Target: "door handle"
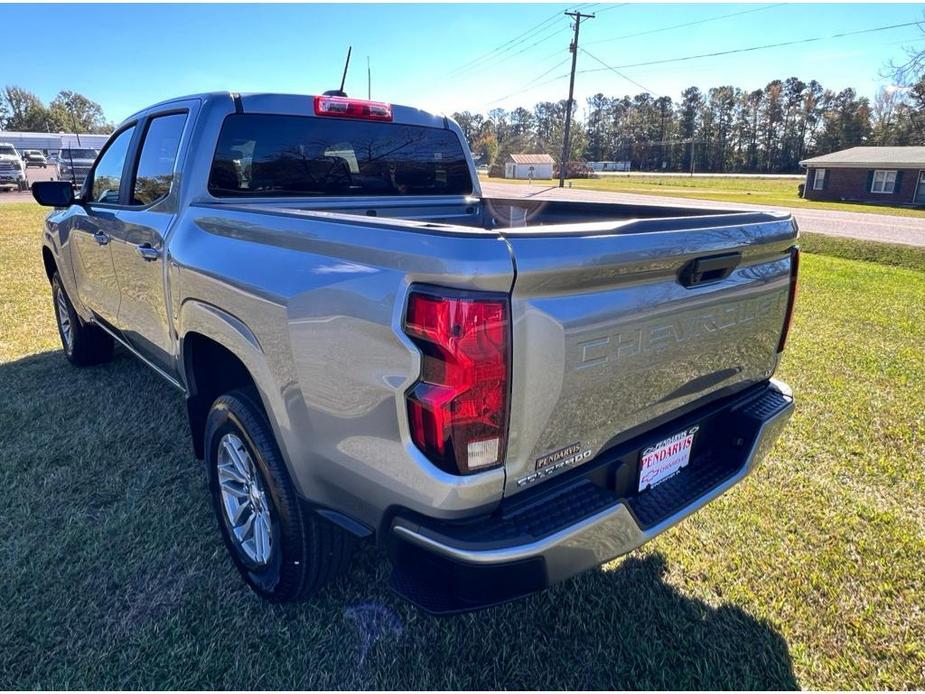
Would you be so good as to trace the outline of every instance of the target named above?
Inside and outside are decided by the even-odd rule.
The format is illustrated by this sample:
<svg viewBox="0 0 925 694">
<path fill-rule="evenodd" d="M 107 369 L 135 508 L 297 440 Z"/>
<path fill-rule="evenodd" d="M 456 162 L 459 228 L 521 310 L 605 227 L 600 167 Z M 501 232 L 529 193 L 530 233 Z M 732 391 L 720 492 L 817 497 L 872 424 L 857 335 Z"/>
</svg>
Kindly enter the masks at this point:
<svg viewBox="0 0 925 694">
<path fill-rule="evenodd" d="M 160 251 L 147 243 L 145 244 L 135 245 L 136 252 L 146 261 L 154 261 L 160 257 Z"/>
<path fill-rule="evenodd" d="M 99 245 L 104 246 L 108 244 L 110 240 L 109 236 L 103 232 L 97 231 L 93 233 L 93 237 Z"/>
</svg>

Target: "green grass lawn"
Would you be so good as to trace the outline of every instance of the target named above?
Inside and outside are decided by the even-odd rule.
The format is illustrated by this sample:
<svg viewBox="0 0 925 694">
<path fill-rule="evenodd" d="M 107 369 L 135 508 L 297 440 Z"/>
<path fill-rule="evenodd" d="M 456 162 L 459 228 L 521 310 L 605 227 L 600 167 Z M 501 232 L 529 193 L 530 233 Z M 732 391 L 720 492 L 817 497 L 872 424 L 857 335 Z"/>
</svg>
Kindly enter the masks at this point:
<svg viewBox="0 0 925 694">
<path fill-rule="evenodd" d="M 753 476 L 699 513 L 632 555 L 526 600 L 473 614 L 437 620 L 398 600 L 386 587 L 389 568 L 382 552 L 370 546 L 360 550 L 349 575 L 310 604 L 271 607 L 249 593 L 227 559 L 208 501 L 204 474 L 191 451 L 181 396 L 123 351 L 109 365 L 77 371 L 61 355 L 39 251 L 40 210 L 32 205 L 0 205 L 0 482 L 4 507 L 0 523 L 0 688 L 772 688 L 920 688 L 925 686 L 925 279 L 917 258 L 889 265 L 839 257 L 831 246 L 804 255 L 795 327 L 779 376 L 793 385 L 798 411 L 767 461 Z M 841 254 L 862 255 L 857 246 Z"/>
<path fill-rule="evenodd" d="M 859 203 L 813 201 L 799 198 L 797 185 L 801 182 L 793 179 L 767 179 L 745 176 L 716 178 L 648 176 L 602 176 L 596 179 L 573 179 L 568 182 L 575 188 L 613 192 L 635 193 L 662 196 L 800 208 L 807 208 L 883 214 L 908 217 L 925 217 L 925 210 Z M 489 182 L 525 184 L 529 181 L 482 177 L 482 181 Z M 548 181 L 536 180 L 535 185 L 558 185 L 558 181 Z"/>
</svg>

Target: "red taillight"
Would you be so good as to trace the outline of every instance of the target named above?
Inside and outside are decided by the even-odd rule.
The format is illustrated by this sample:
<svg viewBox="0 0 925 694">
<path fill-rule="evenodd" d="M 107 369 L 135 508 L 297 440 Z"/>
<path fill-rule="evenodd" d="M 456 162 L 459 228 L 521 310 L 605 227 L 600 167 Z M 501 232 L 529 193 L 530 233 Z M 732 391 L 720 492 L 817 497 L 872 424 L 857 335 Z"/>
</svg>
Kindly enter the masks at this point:
<svg viewBox="0 0 925 694">
<path fill-rule="evenodd" d="M 797 291 L 798 281 L 799 260 L 800 254 L 799 247 L 795 246 L 791 250 L 790 256 L 791 260 L 791 270 L 788 300 L 783 328 L 777 350 L 779 354 L 784 350 L 791 325 Z"/>
<path fill-rule="evenodd" d="M 412 440 L 440 469 L 456 474 L 476 472 L 503 464 L 507 430 L 509 378 L 509 309 L 506 297 L 472 295 L 444 290 L 417 289 L 409 295 L 404 329 L 422 352 L 422 371 L 419 379 L 406 395 Z"/>
<path fill-rule="evenodd" d="M 386 103 L 331 96 L 314 96 L 314 107 L 316 115 L 382 121 L 392 121 L 392 109 L 390 104 Z"/>
</svg>

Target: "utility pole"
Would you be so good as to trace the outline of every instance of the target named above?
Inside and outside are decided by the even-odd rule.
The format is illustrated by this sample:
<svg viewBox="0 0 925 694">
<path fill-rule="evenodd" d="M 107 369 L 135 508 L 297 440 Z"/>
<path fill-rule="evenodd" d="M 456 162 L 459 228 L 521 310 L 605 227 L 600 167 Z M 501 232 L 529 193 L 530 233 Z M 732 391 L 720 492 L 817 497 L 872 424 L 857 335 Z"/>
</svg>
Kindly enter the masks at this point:
<svg viewBox="0 0 925 694">
<path fill-rule="evenodd" d="M 371 100 L 371 72 L 370 59 L 367 55 L 368 81 L 368 100 Z"/>
<path fill-rule="evenodd" d="M 693 177 L 695 170 L 695 141 L 692 136 L 690 141 L 691 147 L 691 153 L 690 158 L 691 168 L 690 175 Z"/>
<path fill-rule="evenodd" d="M 563 189 L 569 153 L 569 138 L 571 122 L 571 114 L 576 68 L 580 24 L 583 19 L 595 18 L 595 14 L 586 14 L 576 11 L 565 11 L 566 15 L 574 18 L 574 39 L 570 46 L 570 51 L 572 55 L 571 69 L 568 99 L 566 109 L 566 117 L 563 138 L 562 152 L 560 159 L 560 167 L 559 187 Z"/>
</svg>

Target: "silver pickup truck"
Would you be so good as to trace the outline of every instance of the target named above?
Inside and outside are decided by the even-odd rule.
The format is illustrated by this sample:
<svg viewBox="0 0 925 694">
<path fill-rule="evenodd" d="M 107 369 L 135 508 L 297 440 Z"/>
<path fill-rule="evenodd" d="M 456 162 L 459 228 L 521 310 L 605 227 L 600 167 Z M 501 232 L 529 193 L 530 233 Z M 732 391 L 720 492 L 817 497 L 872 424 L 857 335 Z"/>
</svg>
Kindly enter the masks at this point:
<svg viewBox="0 0 925 694">
<path fill-rule="evenodd" d="M 388 550 L 394 590 L 431 612 L 457 612 L 527 595 L 637 548 L 738 483 L 758 464 L 794 409 L 790 388 L 772 378 L 790 327 L 798 269 L 797 228 L 789 214 L 483 197 L 465 139 L 453 120 L 412 108 L 337 96 L 213 93 L 177 99 L 140 111 L 120 126 L 97 158 L 80 193 L 63 181 L 34 184 L 37 202 L 55 207 L 45 223 L 42 252 L 65 354 L 78 367 L 106 361 L 117 341 L 185 395 L 195 454 L 205 461 L 217 521 L 230 555 L 248 584 L 269 601 L 305 599 L 346 566 L 355 541 L 370 537 Z"/>
</svg>

